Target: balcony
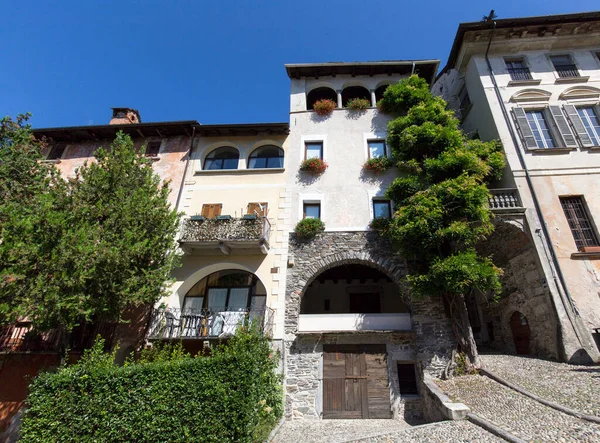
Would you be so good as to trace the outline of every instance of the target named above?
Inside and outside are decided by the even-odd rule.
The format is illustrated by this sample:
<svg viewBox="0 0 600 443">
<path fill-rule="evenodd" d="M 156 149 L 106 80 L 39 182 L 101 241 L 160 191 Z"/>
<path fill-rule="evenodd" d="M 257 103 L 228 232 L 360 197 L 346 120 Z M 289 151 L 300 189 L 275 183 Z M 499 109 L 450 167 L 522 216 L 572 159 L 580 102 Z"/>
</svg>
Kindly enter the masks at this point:
<svg viewBox="0 0 600 443">
<path fill-rule="evenodd" d="M 490 189 L 489 191 L 491 195 L 488 200 L 489 208 L 495 213 L 522 213 L 526 211 L 522 204 L 519 197 L 518 190 L 515 188 L 501 188 L 499 189 Z"/>
<path fill-rule="evenodd" d="M 407 313 L 347 313 L 341 314 L 300 314 L 298 324 L 298 333 L 352 332 L 383 331 L 408 331 L 412 330 L 411 314 Z"/>
<path fill-rule="evenodd" d="M 181 235 L 179 242 L 182 249 L 186 254 L 196 255 L 233 254 L 267 254 L 269 249 L 270 223 L 266 217 L 255 217 L 233 218 L 226 216 L 220 216 L 216 219 L 205 219 L 201 217 L 184 220 Z"/>
<path fill-rule="evenodd" d="M 512 80 L 515 81 L 525 81 L 532 80 L 532 77 L 529 68 L 525 67 L 521 68 L 511 67 L 512 68 L 508 68 L 508 71 Z"/>
<path fill-rule="evenodd" d="M 148 340 L 197 339 L 212 339 L 223 338 L 233 335 L 238 327 L 258 323 L 261 331 L 268 336 L 272 336 L 274 316 L 273 310 L 269 308 L 253 308 L 229 310 L 204 309 L 198 310 L 183 310 L 174 308 L 156 309 L 153 314 L 148 336 Z"/>
<path fill-rule="evenodd" d="M 572 64 L 568 64 L 570 65 L 565 65 L 555 66 L 556 71 L 559 77 L 562 78 L 575 78 L 580 77 L 580 75 L 576 65 Z"/>
</svg>

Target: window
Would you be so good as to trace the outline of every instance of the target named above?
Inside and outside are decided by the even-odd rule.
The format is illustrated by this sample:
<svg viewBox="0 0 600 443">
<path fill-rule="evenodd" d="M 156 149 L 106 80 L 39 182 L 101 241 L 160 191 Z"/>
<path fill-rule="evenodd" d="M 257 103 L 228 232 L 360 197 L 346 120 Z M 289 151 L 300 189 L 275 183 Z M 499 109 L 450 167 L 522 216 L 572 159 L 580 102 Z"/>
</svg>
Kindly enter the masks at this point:
<svg viewBox="0 0 600 443">
<path fill-rule="evenodd" d="M 526 111 L 527 121 L 535 139 L 536 144 L 538 148 L 554 148 L 556 145 L 550 128 L 546 120 L 543 110 L 529 110 L 531 111 Z"/>
<path fill-rule="evenodd" d="M 368 140 L 368 153 L 369 159 L 384 157 L 386 156 L 386 146 L 385 141 L 381 140 Z"/>
<path fill-rule="evenodd" d="M 389 85 L 387 84 L 386 84 L 378 87 L 375 91 L 376 102 L 377 102 L 382 99 L 385 92 Z"/>
<path fill-rule="evenodd" d="M 374 218 L 386 218 L 391 219 L 391 202 L 388 200 L 373 200 L 373 212 Z"/>
<path fill-rule="evenodd" d="M 463 85 L 458 94 L 459 104 L 459 110 L 463 118 L 470 109 L 472 105 L 466 86 L 467 85 Z"/>
<path fill-rule="evenodd" d="M 583 248 L 593 246 L 600 246 L 599 242 L 590 217 L 584 203 L 583 196 L 573 196 L 571 197 L 560 197 L 560 201 L 576 244 L 579 251 L 583 250 Z"/>
<path fill-rule="evenodd" d="M 531 80 L 532 78 L 529 69 L 525 64 L 523 59 L 513 59 L 509 60 L 505 60 L 506 65 L 509 73 L 511 77 L 511 80 L 516 81 Z"/>
<path fill-rule="evenodd" d="M 324 159 L 323 158 L 323 142 L 306 142 L 305 145 L 305 159 L 316 158 Z"/>
<path fill-rule="evenodd" d="M 234 147 L 222 147 L 214 150 L 206 157 L 203 170 L 223 170 L 228 169 L 233 170 L 238 168 L 239 152 Z"/>
<path fill-rule="evenodd" d="M 577 112 L 583 123 L 585 130 L 590 138 L 594 146 L 600 146 L 600 120 L 594 108 L 595 107 L 578 107 Z"/>
<path fill-rule="evenodd" d="M 269 145 L 267 146 L 263 146 L 258 148 L 250 154 L 248 167 L 249 169 L 266 168 L 283 168 L 284 151 L 280 148 L 276 146 Z"/>
<path fill-rule="evenodd" d="M 66 148 L 66 145 L 62 143 L 58 143 L 53 146 L 50 150 L 46 158 L 48 160 L 57 160 L 61 159 L 63 155 Z"/>
<path fill-rule="evenodd" d="M 158 154 L 160 149 L 161 143 L 160 141 L 152 141 L 147 144 L 145 151 L 145 156 L 148 157 L 156 157 Z"/>
<path fill-rule="evenodd" d="M 568 78 L 579 77 L 579 73 L 577 68 L 569 55 L 555 55 L 549 57 L 557 73 L 560 78 Z"/>
<path fill-rule="evenodd" d="M 321 218 L 321 207 L 320 203 L 304 203 L 303 208 L 303 218 Z"/>
<path fill-rule="evenodd" d="M 398 373 L 398 377 L 400 393 L 402 395 L 418 395 L 418 390 L 417 385 L 415 365 L 408 363 L 397 363 Z"/>
<path fill-rule="evenodd" d="M 202 209 L 201 215 L 208 219 L 216 218 L 217 216 L 221 215 L 222 205 L 223 204 L 203 204 Z"/>
</svg>

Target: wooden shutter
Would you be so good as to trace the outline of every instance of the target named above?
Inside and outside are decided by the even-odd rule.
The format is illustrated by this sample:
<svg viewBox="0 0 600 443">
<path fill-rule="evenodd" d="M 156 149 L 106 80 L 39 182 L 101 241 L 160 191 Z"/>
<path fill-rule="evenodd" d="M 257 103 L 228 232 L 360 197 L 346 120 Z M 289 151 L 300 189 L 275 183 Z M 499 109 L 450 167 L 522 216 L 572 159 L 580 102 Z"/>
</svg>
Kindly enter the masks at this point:
<svg viewBox="0 0 600 443">
<path fill-rule="evenodd" d="M 260 204 L 257 202 L 249 202 L 248 205 L 247 210 L 247 214 L 254 214 L 260 217 L 267 216 L 268 214 L 268 203 L 266 202 L 261 202 Z"/>
<path fill-rule="evenodd" d="M 515 120 L 517 126 L 520 131 L 525 147 L 529 149 L 537 149 L 538 146 L 532 131 L 529 125 L 525 111 L 523 108 L 517 106 L 512 109 Z"/>
<path fill-rule="evenodd" d="M 575 131 L 579 139 L 584 147 L 589 147 L 594 145 L 586 130 L 582 121 L 579 115 L 575 106 L 571 105 L 564 105 L 563 107 L 571 124 Z"/>
<path fill-rule="evenodd" d="M 221 215 L 222 205 L 223 204 L 203 204 L 202 209 L 201 215 L 208 219 L 213 218 L 214 218 L 219 215 Z"/>
<path fill-rule="evenodd" d="M 561 110 L 560 106 L 549 106 L 550 112 L 555 122 L 557 127 L 566 147 L 575 148 L 579 146 L 564 115 Z"/>
</svg>

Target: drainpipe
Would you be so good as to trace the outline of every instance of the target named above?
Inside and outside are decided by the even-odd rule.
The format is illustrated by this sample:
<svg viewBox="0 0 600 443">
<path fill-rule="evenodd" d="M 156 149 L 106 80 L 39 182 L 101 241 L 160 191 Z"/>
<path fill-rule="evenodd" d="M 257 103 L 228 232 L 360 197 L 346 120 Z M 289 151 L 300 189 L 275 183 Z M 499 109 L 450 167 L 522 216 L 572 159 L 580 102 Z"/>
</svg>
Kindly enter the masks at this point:
<svg viewBox="0 0 600 443">
<path fill-rule="evenodd" d="M 189 152 L 187 156 L 182 179 L 177 198 L 176 202 L 175 209 L 178 210 L 181 197 L 183 192 L 183 188 L 186 180 L 187 172 L 191 157 L 193 146 L 193 142 L 194 140 L 196 127 L 194 126 L 192 129 L 192 134 L 190 140 L 190 145 Z"/>
<path fill-rule="evenodd" d="M 515 145 L 520 164 L 525 173 L 527 185 L 532 196 L 536 213 L 539 219 L 543 235 L 540 236 L 550 252 L 550 263 L 554 281 L 569 321 L 582 348 L 588 350 L 580 333 L 577 326 L 575 317 L 580 316 L 573 301 L 557 257 L 555 249 L 550 237 L 536 192 L 524 157 L 519 139 L 512 126 L 510 117 L 500 92 L 488 55 L 495 32 L 496 26 L 496 22 L 492 20 L 490 15 L 488 21 L 492 21 L 492 29 L 485 54 L 485 58 L 494 90 L 513 143 Z M 564 356 L 569 360 L 569 356 Z"/>
</svg>

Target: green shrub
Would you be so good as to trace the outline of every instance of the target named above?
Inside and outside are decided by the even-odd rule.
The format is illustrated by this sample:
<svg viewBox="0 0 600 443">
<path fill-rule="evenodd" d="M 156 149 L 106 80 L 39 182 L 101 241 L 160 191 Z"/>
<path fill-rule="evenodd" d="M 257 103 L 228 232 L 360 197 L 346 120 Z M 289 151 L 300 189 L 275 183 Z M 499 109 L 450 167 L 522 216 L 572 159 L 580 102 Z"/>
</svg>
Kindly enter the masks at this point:
<svg viewBox="0 0 600 443">
<path fill-rule="evenodd" d="M 284 411 L 280 378 L 276 373 L 277 358 L 267 339 L 254 328 L 241 328 L 226 344 L 217 346 L 210 357 L 191 358 L 176 347 L 163 349 L 145 357 L 145 361 L 119 367 L 112 364 L 112 356 L 102 353 L 102 343 L 98 344 L 77 364 L 62 368 L 54 373 L 43 373 L 33 380 L 27 400 L 28 408 L 25 414 L 21 432 L 22 442 L 55 442 L 87 441 L 110 442 L 152 441 L 187 442 L 193 441 L 212 442 L 263 442 Z"/>
<path fill-rule="evenodd" d="M 390 219 L 386 217 L 377 217 L 370 221 L 369 227 L 374 230 L 382 232 L 385 232 L 388 228 L 390 224 Z"/>
<path fill-rule="evenodd" d="M 371 104 L 370 100 L 369 100 L 365 98 L 352 98 L 354 99 L 350 99 L 347 103 L 345 107 L 351 110 L 365 110 L 369 108 Z"/>
<path fill-rule="evenodd" d="M 324 223 L 321 219 L 315 218 L 305 218 L 298 222 L 295 228 L 295 233 L 297 238 L 303 240 L 310 239 L 319 233 L 324 231 L 325 227 Z"/>
</svg>

